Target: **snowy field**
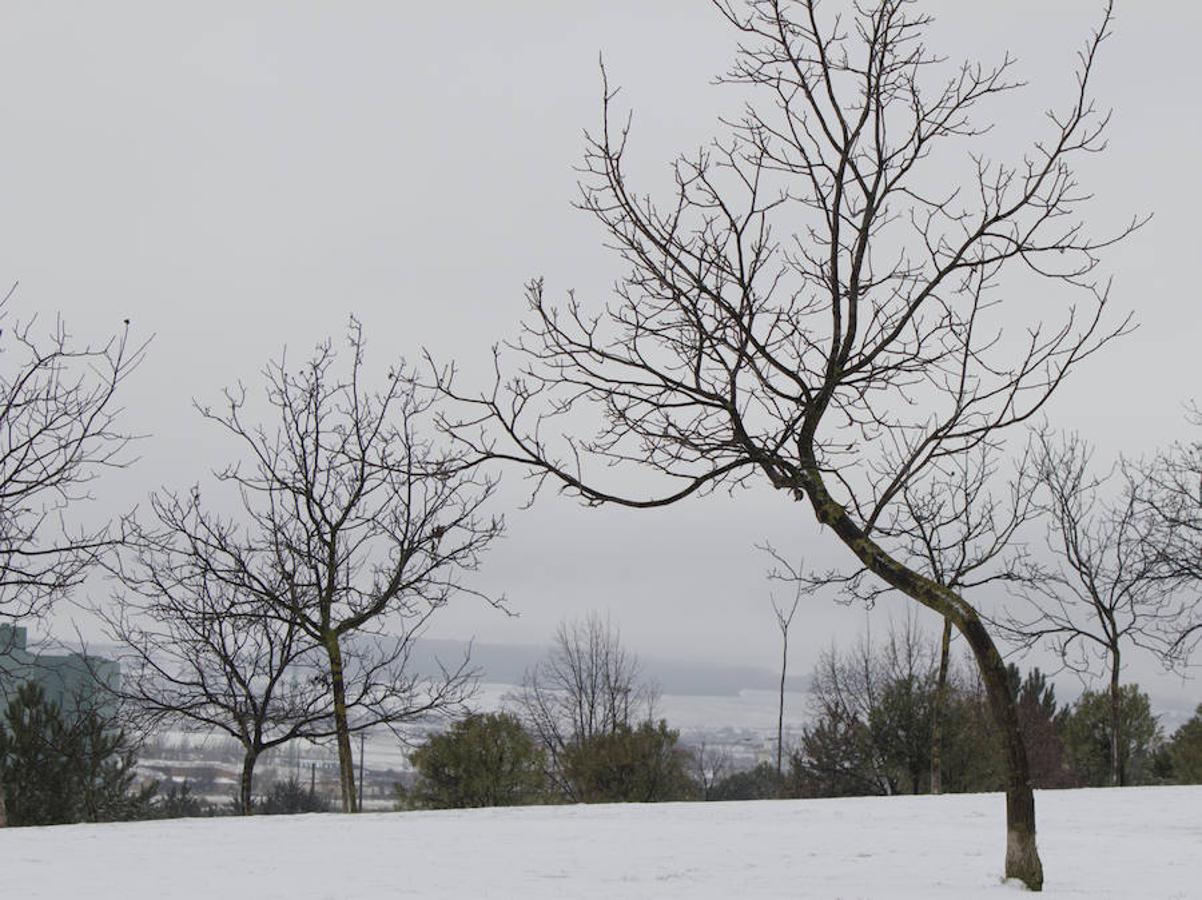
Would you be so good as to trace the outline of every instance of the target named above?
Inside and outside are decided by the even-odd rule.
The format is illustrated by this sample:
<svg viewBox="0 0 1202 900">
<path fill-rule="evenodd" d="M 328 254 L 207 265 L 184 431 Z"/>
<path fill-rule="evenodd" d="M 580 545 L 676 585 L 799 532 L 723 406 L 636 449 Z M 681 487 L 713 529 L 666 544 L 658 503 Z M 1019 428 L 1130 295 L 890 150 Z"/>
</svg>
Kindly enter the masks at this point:
<svg viewBox="0 0 1202 900">
<path fill-rule="evenodd" d="M 992 795 L 736 803 L 552 807 L 491 810 L 201 820 L 0 830 L 0 874 L 5 896 L 62 900 L 66 898 L 320 900 L 392 898 L 801 898 L 962 898 L 1015 896 L 1015 889 L 1000 883 L 1003 797 Z M 1202 791 L 1201 787 L 1040 792 L 1040 838 L 1049 898 L 1202 898 Z"/>
</svg>

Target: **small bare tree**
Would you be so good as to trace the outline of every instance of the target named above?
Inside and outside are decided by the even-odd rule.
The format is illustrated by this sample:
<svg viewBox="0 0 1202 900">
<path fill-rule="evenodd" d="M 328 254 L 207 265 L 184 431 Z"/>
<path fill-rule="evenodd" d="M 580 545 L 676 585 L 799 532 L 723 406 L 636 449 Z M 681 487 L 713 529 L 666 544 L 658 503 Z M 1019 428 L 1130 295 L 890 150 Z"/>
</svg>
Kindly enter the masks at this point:
<svg viewBox="0 0 1202 900">
<path fill-rule="evenodd" d="M 929 754 L 930 691 L 935 675 L 935 662 L 929 643 L 914 619 L 908 616 L 900 626 L 891 621 L 884 643 L 877 646 L 868 632 L 853 647 L 843 652 L 832 646 L 820 654 L 811 683 L 810 704 L 819 728 L 837 730 L 845 752 L 822 758 L 804 758 L 807 737 L 811 743 L 819 730 L 807 730 L 799 762 L 804 775 L 857 786 L 856 793 L 895 794 L 905 789 L 918 794 Z"/>
<path fill-rule="evenodd" d="M 94 610 L 118 644 L 123 677 L 114 692 L 147 729 L 165 723 L 203 726 L 230 735 L 244 750 L 238 809 L 244 816 L 254 812 L 254 766 L 263 753 L 299 738 L 327 738 L 334 733 L 328 680 L 318 647 L 295 619 L 281 618 L 274 600 L 286 592 L 279 572 L 261 564 L 264 550 L 232 523 L 203 509 L 198 488 L 183 497 L 164 492 L 151 496 L 152 524 L 130 517 L 125 521 L 126 546 L 110 569 L 122 584 L 109 603 Z"/>
<path fill-rule="evenodd" d="M 564 795 L 579 803 L 572 781 L 564 776 L 563 756 L 569 748 L 653 719 L 659 691 L 643 677 L 637 657 L 622 647 L 619 630 L 608 619 L 594 612 L 579 620 L 559 624 L 550 652 L 528 671 L 517 694 L 513 698 L 527 726 L 546 750 L 549 778 Z"/>
<path fill-rule="evenodd" d="M 803 593 L 799 585 L 792 602 L 787 611 L 777 604 L 775 597 L 771 597 L 771 603 L 782 641 L 782 658 L 779 688 L 776 771 L 778 781 L 783 791 L 783 729 L 788 658 L 788 643 L 789 631 Z"/>
<path fill-rule="evenodd" d="M 697 783 L 702 801 L 710 801 L 714 796 L 715 789 L 732 771 L 732 760 L 728 751 L 714 745 L 703 736 L 689 743 L 688 748 L 694 777 Z"/>
<path fill-rule="evenodd" d="M 1016 581 L 1029 571 L 1027 547 L 1015 539 L 1018 532 L 1039 513 L 1033 494 L 1036 481 L 1031 443 L 1010 466 L 1004 465 L 1003 447 L 986 440 L 972 451 L 932 463 L 921 477 L 904 485 L 900 500 L 878 526 L 878 534 L 888 538 L 905 564 L 941 586 L 960 593 L 975 592 L 992 583 Z M 874 578 L 869 570 L 861 566 L 848 575 L 837 571 L 807 573 L 786 567 L 776 574 L 798 582 L 799 588 L 811 593 L 830 585 L 839 586 L 844 600 L 872 606 L 894 589 Z M 931 793 L 942 793 L 943 727 L 947 701 L 953 631 L 951 618 L 943 616 L 931 731 Z"/>
<path fill-rule="evenodd" d="M 267 401 L 279 418 L 274 428 L 248 422 L 245 388 L 227 390 L 223 409 L 201 408 L 202 414 L 231 434 L 248 454 L 248 464 L 231 466 L 216 474 L 219 481 L 237 490 L 242 504 L 240 528 L 252 537 L 254 556 L 245 563 L 235 558 L 243 544 L 215 544 L 213 567 L 229 566 L 255 581 L 269 613 L 286 625 L 295 627 L 323 653 L 339 762 L 343 811 L 357 809 L 351 734 L 380 724 L 395 726 L 419 714 L 461 704 L 475 683 L 466 659 L 432 679 L 417 678 L 406 670 L 413 643 L 433 615 L 457 595 L 484 596 L 464 582 L 464 574 L 477 568 L 483 551 L 502 530 L 501 520 L 483 514 L 496 483 L 467 468 L 462 457 L 437 446 L 426 431 L 435 398 L 401 366 L 389 370 L 382 389 L 373 393 L 366 385 L 362 328 L 352 319 L 348 339 L 350 365 L 339 375 L 333 343 L 325 341 L 305 364 L 294 369 L 283 356 L 266 367 Z"/>
<path fill-rule="evenodd" d="M 1044 428 L 1036 437 L 1034 458 L 1039 502 L 1047 517 L 1047 544 L 1056 562 L 1050 567 L 1028 560 L 1021 578 L 1015 581 L 1013 592 L 1024 604 L 1005 618 L 1001 627 L 1024 647 L 1051 646 L 1064 667 L 1083 677 L 1094 674 L 1100 666 L 1108 677 L 1110 704 L 1110 778 L 1115 785 L 1125 785 L 1120 714 L 1122 664 L 1127 648 L 1142 648 L 1164 656 L 1167 651 L 1161 636 L 1165 625 L 1176 620 L 1171 583 L 1159 577 L 1156 555 L 1148 552 L 1135 481 L 1128 477 L 1117 479 L 1115 470 L 1099 475 L 1092 471 L 1093 448 L 1076 435 L 1055 436 Z"/>
<path fill-rule="evenodd" d="M 613 303 L 599 311 L 573 295 L 559 305 L 537 280 L 529 286 L 530 315 L 515 346 L 520 368 L 512 374 L 500 360 L 495 387 L 476 395 L 443 381 L 444 390 L 475 407 L 449 428 L 479 455 L 525 467 L 538 482 L 552 481 L 587 503 L 655 507 L 759 479 L 810 507 L 815 517 L 877 579 L 950 620 L 972 649 L 985 681 L 1008 760 L 1006 874 L 1037 890 L 1044 879 L 1036 845 L 1034 800 L 1020 726 L 1004 663 L 981 614 L 968 598 L 909 567 L 879 526 L 929 467 L 971 451 L 1038 413 L 1074 367 L 1127 327 L 1107 322 L 1108 287 L 1096 272 L 1100 252 L 1124 234 L 1091 237 L 1080 218 L 1085 201 L 1072 162 L 1103 147 L 1107 118 L 1091 100 L 1093 66 L 1110 24 L 1110 8 L 1082 50 L 1071 96 L 1046 118 L 1047 133 L 1015 164 L 993 162 L 982 151 L 950 156 L 946 151 L 971 147 L 990 127 L 979 115 L 989 101 L 1018 87 L 1008 55 L 993 67 L 970 63 L 948 69 L 922 40 L 930 18 L 908 0 L 856 3 L 845 17 L 827 15 L 816 0 L 717 0 L 714 5 L 740 38 L 736 61 L 723 81 L 742 89 L 749 103 L 718 140 L 677 160 L 669 196 L 660 203 L 634 186 L 626 168 L 629 123 L 614 122 L 614 94 L 605 83 L 602 122 L 586 149 L 579 205 L 600 223 L 607 242 L 628 266 Z M 662 476 L 660 492 L 636 496 L 605 476 L 630 465 Z M 1041 279 L 1038 305 L 1023 305 L 1029 289 L 1003 296 L 1003 275 Z M 590 407 L 598 429 L 589 439 L 560 438 L 562 427 L 577 428 Z M 1075 297 L 1056 312 L 1058 292 Z"/>
</svg>

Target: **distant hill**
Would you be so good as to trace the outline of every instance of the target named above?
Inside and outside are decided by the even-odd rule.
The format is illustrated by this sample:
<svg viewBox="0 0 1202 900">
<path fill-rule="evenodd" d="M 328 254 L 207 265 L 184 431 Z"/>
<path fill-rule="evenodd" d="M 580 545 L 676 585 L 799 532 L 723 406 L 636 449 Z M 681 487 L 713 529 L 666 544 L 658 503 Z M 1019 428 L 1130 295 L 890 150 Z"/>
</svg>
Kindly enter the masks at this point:
<svg viewBox="0 0 1202 900">
<path fill-rule="evenodd" d="M 688 696 L 735 696 L 743 690 L 777 691 L 779 687 L 779 672 L 759 667 L 712 664 L 655 656 L 640 656 L 639 660 L 644 673 L 658 684 L 663 693 Z M 535 644 L 504 644 L 421 638 L 415 643 L 410 663 L 417 674 L 438 675 L 440 659 L 446 665 L 458 665 L 470 645 L 471 665 L 480 670 L 483 681 L 513 685 L 520 684 L 525 672 L 547 653 L 548 647 Z M 87 643 L 86 652 L 104 657 L 117 657 L 121 653 L 118 645 L 97 641 Z M 792 692 L 806 692 L 810 682 L 808 674 L 789 676 L 785 689 Z M 82 648 L 74 642 L 46 644 L 47 648 L 76 651 Z"/>
<path fill-rule="evenodd" d="M 780 673 L 759 667 L 715 665 L 653 656 L 639 657 L 645 675 L 657 683 L 663 693 L 676 695 L 733 696 L 744 690 L 778 690 Z M 521 683 L 524 673 L 546 654 L 548 648 L 537 645 L 474 643 L 469 646 L 472 664 L 481 671 L 482 679 L 489 682 L 517 685 Z M 412 663 L 416 671 L 425 674 L 437 674 L 440 659 L 444 664 L 457 664 L 468 650 L 468 642 L 442 639 L 422 639 L 417 642 L 412 655 Z M 792 676 L 787 679 L 786 690 L 804 692 L 809 688 L 808 676 Z"/>
</svg>

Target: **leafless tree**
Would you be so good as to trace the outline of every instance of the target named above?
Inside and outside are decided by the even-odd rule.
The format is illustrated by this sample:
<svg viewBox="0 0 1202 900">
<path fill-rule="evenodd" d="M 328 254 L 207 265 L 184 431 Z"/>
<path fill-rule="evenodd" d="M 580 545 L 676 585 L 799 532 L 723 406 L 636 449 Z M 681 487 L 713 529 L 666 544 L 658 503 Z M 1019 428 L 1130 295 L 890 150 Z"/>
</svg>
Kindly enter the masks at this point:
<svg viewBox="0 0 1202 900">
<path fill-rule="evenodd" d="M 693 774 L 699 788 L 701 801 L 712 800 L 715 787 L 732 771 L 732 762 L 729 752 L 710 743 L 706 738 L 702 737 L 695 742 L 691 742 L 688 748 L 693 769 Z"/>
<path fill-rule="evenodd" d="M 1090 99 L 1094 63 L 1110 24 L 1109 10 L 1080 53 L 1077 77 L 1065 104 L 1045 118 L 1044 133 L 1016 164 L 993 162 L 975 142 L 989 127 L 980 114 L 989 101 L 1018 87 L 1009 55 L 995 65 L 946 66 L 922 41 L 929 18 L 906 0 L 873 0 L 832 18 L 813 0 L 717 1 L 716 8 L 741 37 L 736 61 L 724 79 L 750 98 L 742 116 L 723 123 L 724 137 L 676 161 L 672 194 L 660 203 L 634 187 L 625 168 L 630 124 L 615 121 L 615 93 L 605 84 L 602 124 L 585 151 L 579 206 L 600 222 L 607 242 L 629 266 L 612 303 L 599 311 L 574 295 L 556 304 L 538 280 L 529 285 L 530 314 L 512 350 L 521 362 L 515 372 L 499 357 L 495 387 L 478 395 L 442 381 L 445 391 L 476 407 L 448 426 L 480 455 L 526 467 L 537 483 L 549 480 L 588 503 L 654 507 L 761 478 L 810 508 L 873 576 L 952 621 L 972 649 L 985 679 L 1008 759 L 1006 874 L 1036 889 L 1043 883 L 1028 767 L 1003 661 L 977 609 L 964 596 L 907 566 L 878 527 L 926 469 L 995 440 L 1040 411 L 1073 367 L 1127 328 L 1107 316 L 1108 288 L 1098 275 L 1099 252 L 1139 223 L 1100 238 L 1089 235 L 1080 218 L 1088 196 L 1074 175 L 1074 160 L 1102 149 L 1107 118 Z M 629 465 L 661 474 L 665 486 L 658 495 L 632 496 L 605 475 Z M 563 427 L 578 427 L 588 407 L 598 412 L 599 430 L 591 439 L 559 438 Z M 1024 279 L 1015 294 L 1001 294 L 1003 275 Z"/>
<path fill-rule="evenodd" d="M 885 679 L 868 637 L 863 635 L 858 644 L 849 651 L 842 653 L 833 645 L 820 654 L 811 679 L 810 705 L 818 722 L 836 723 L 857 749 L 857 765 L 844 767 L 845 759 L 838 760 L 839 770 L 822 772 L 823 776 L 862 781 L 863 793 L 888 794 L 896 792 L 882 752 L 867 736 L 868 724 L 873 710 L 877 708 Z"/>
<path fill-rule="evenodd" d="M 1156 556 L 1148 552 L 1135 482 L 1129 477 L 1116 478 L 1115 470 L 1100 475 L 1093 472 L 1093 449 L 1077 435 L 1054 435 L 1045 428 L 1036 435 L 1035 464 L 1039 501 L 1047 516 L 1047 544 L 1056 562 L 1050 566 L 1028 560 L 1023 577 L 1014 582 L 1013 593 L 1023 601 L 1020 608 L 1010 611 L 1001 627 L 1025 648 L 1046 645 L 1054 650 L 1063 666 L 1085 677 L 1101 667 L 1109 679 L 1112 780 L 1118 786 L 1126 783 L 1121 750 L 1120 680 L 1125 650 L 1138 647 L 1165 655 L 1161 636 L 1165 623 L 1175 621 L 1171 583 L 1158 577 Z"/>
<path fill-rule="evenodd" d="M 929 695 L 935 676 L 935 660 L 928 641 L 914 618 L 909 615 L 899 627 L 891 619 L 885 641 L 877 646 L 868 632 L 851 648 L 841 652 L 833 645 L 821 654 L 811 680 L 810 703 L 816 722 L 839 728 L 849 751 L 830 758 L 803 760 L 810 776 L 860 785 L 860 793 L 895 794 L 907 786 L 911 793 L 918 793 L 928 753 Z"/>
<path fill-rule="evenodd" d="M 517 694 L 513 698 L 527 726 L 546 750 L 550 780 L 569 798 L 580 803 L 582 798 L 576 797 L 571 779 L 565 778 L 562 767 L 564 752 L 570 747 L 653 719 L 658 692 L 654 685 L 643 677 L 638 659 L 622 646 L 619 630 L 607 618 L 594 612 L 579 620 L 559 624 L 549 654 L 528 671 Z"/>
<path fill-rule="evenodd" d="M 931 744 L 930 788 L 932 794 L 941 794 L 943 789 L 943 727 L 947 704 L 952 630 L 952 621 L 945 616 L 941 631 L 939 664 L 936 683 L 936 690 L 932 715 Z"/>
<path fill-rule="evenodd" d="M 233 570 L 235 580 L 246 580 L 280 623 L 294 627 L 323 653 L 339 762 L 343 810 L 355 811 L 356 797 L 350 734 L 381 724 L 395 726 L 419 714 L 462 703 L 475 683 L 466 660 L 430 680 L 416 677 L 406 670 L 413 643 L 433 615 L 457 595 L 484 596 L 464 581 L 490 542 L 502 532 L 502 522 L 483 513 L 496 483 L 465 467 L 462 457 L 433 444 L 428 425 L 436 395 L 420 386 L 402 365 L 391 369 L 380 392 L 367 389 L 362 328 L 352 319 L 348 337 L 350 364 L 340 374 L 334 344 L 325 341 L 301 367 L 293 367 L 284 356 L 265 367 L 266 401 L 279 417 L 274 427 L 249 422 L 245 387 L 226 391 L 223 408 L 201 407 L 202 414 L 237 439 L 249 459 L 217 473 L 217 479 L 241 498 L 239 529 L 248 536 L 253 552 L 243 560 L 244 542 L 216 540 L 203 549 L 212 554 L 211 567 Z"/>
<path fill-rule="evenodd" d="M 135 719 L 148 729 L 165 723 L 199 726 L 229 734 L 244 750 L 238 809 L 244 816 L 253 813 L 253 779 L 256 762 L 266 752 L 298 738 L 326 738 L 334 734 L 330 690 L 320 649 L 296 619 L 281 617 L 274 600 L 285 592 L 280 573 L 262 564 L 263 548 L 249 535 L 204 508 L 197 488 L 184 497 L 162 491 L 150 497 L 151 523 L 127 517 L 125 548 L 109 568 L 121 582 L 110 603 L 94 609 L 119 647 L 122 679 L 114 691 Z"/>
<path fill-rule="evenodd" d="M 788 644 L 789 630 L 804 592 L 799 587 L 787 612 L 777 604 L 775 597 L 770 598 L 782 642 L 782 659 L 779 689 L 778 722 L 776 770 L 778 782 L 783 786 L 783 730 L 786 682 L 788 659 Z"/>
<path fill-rule="evenodd" d="M 0 625 L 40 615 L 84 580 L 100 553 L 113 545 L 108 524 L 89 526 L 67 520 L 67 510 L 90 498 L 89 485 L 104 470 L 128 465 L 130 434 L 118 426 L 119 409 L 116 402 L 117 389 L 142 360 L 146 344 L 130 344 L 128 319 L 114 336 L 99 344 L 78 343 L 60 317 L 45 327 L 36 315 L 22 320 L 10 314 L 15 285 L 0 302 Z M 6 822 L 4 799 L 0 791 L 0 827 Z M 0 645 L 0 658 L 10 648 Z"/>
<path fill-rule="evenodd" d="M 1188 664 L 1202 637 L 1202 441 L 1178 441 L 1159 453 L 1149 462 L 1127 464 L 1126 471 L 1131 482 L 1143 534 L 1145 552 L 1153 563 L 1156 577 L 1172 590 L 1172 600 L 1159 628 L 1168 661 L 1172 664 Z M 1202 427 L 1202 410 L 1195 407 L 1190 414 L 1191 423 Z"/>
<path fill-rule="evenodd" d="M 66 521 L 67 509 L 89 498 L 89 485 L 105 469 L 122 467 L 129 462 L 130 435 L 118 426 L 117 389 L 142 360 L 146 344 L 131 344 L 127 320 L 116 335 L 99 344 L 79 344 L 60 318 L 45 326 L 36 316 L 21 320 L 12 317 L 10 307 L 15 287 L 0 302 L 0 622 L 37 616 L 83 581 L 99 552 L 113 544 L 108 525 L 89 527 Z"/>
</svg>

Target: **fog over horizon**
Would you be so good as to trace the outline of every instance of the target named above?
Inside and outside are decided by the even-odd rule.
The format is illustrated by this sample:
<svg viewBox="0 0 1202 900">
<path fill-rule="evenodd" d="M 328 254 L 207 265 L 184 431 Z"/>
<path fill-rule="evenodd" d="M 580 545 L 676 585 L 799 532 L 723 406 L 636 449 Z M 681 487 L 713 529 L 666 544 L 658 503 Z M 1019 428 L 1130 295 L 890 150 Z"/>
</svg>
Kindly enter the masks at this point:
<svg viewBox="0 0 1202 900">
<path fill-rule="evenodd" d="M 543 276 L 553 297 L 571 290 L 596 309 L 622 270 L 590 218 L 572 208 L 584 130 L 599 123 L 599 53 L 633 120 L 630 169 L 639 190 L 660 195 L 670 184 L 667 163 L 718 134 L 717 117 L 738 107 L 738 93 L 711 83 L 730 63 L 734 36 L 708 4 L 679 0 L 593 4 L 469 0 L 456 4 L 229 2 L 187 5 L 119 0 L 106 4 L 11 2 L 0 9 L 0 94 L 7 131 L 0 169 L 0 283 L 19 283 L 9 315 L 63 318 L 80 341 L 101 342 L 129 319 L 135 341 L 153 337 L 143 364 L 121 388 L 122 425 L 138 435 L 135 464 L 97 480 L 89 517 L 106 518 L 144 503 L 150 490 L 203 482 L 238 449 L 193 410 L 239 381 L 261 394 L 261 368 L 285 349 L 298 361 L 325 337 L 341 342 L 352 314 L 364 324 L 369 371 L 381 375 L 395 359 L 455 361 L 463 384 L 487 386 L 493 345 L 517 333 L 527 280 Z M 764 541 L 818 568 L 846 563 L 846 550 L 816 527 L 811 510 L 761 486 L 650 511 L 586 508 L 549 490 L 523 510 L 528 484 L 506 472 L 497 505 L 509 524 L 472 584 L 507 599 L 512 616 L 465 596 L 432 621 L 430 639 L 545 647 L 561 620 L 608 613 L 629 648 L 644 658 L 776 672 L 781 648 L 769 596 L 785 601 L 790 586 L 768 581 Z M 1120 4 L 1098 65 L 1097 97 L 1114 111 L 1108 151 L 1080 165 L 1084 189 L 1096 194 L 1086 218 L 1100 232 L 1119 230 L 1133 215 L 1152 214 L 1151 222 L 1104 256 L 1117 312 L 1134 311 L 1140 328 L 1077 369 L 1047 408 L 1047 419 L 1096 443 L 1099 460 L 1143 456 L 1172 441 L 1193 439 L 1185 405 L 1196 399 L 1202 309 L 1190 264 L 1197 258 L 1201 81 L 1194 44 L 1202 26 L 1202 7 L 1173 0 Z M 935 0 L 931 47 L 951 57 L 994 61 L 1010 50 L 1027 87 L 991 108 L 999 127 L 981 146 L 1003 152 L 1047 133 L 1043 113 L 1071 95 L 1075 55 L 1104 10 L 1095 0 L 974 5 Z M 818 596 L 803 600 L 790 635 L 790 673 L 806 677 L 823 648 L 854 643 L 869 624 L 876 635 L 917 607 L 904 597 L 883 597 L 871 613 Z M 1198 682 L 1163 673 L 1147 654 L 1130 653 L 1125 679 L 1139 682 L 1158 702 L 1192 708 L 1202 697 Z M 74 613 L 64 605 L 47 626 L 66 640 Z M 918 609 L 918 621 L 935 641 L 938 617 Z M 95 597 L 112 588 L 98 580 L 88 586 Z M 1040 654 L 1019 665 L 1055 662 Z"/>
</svg>

